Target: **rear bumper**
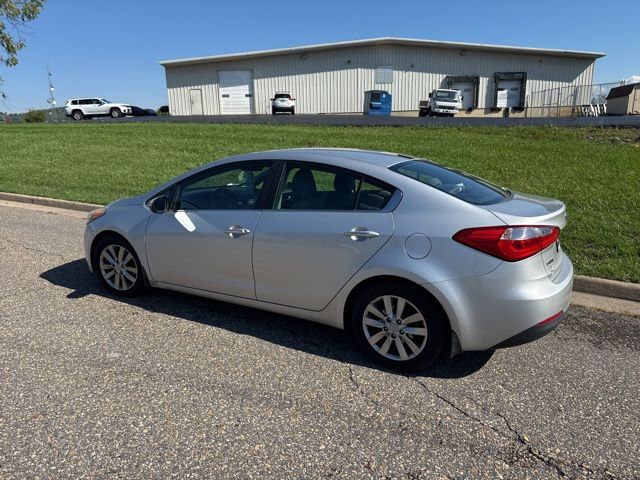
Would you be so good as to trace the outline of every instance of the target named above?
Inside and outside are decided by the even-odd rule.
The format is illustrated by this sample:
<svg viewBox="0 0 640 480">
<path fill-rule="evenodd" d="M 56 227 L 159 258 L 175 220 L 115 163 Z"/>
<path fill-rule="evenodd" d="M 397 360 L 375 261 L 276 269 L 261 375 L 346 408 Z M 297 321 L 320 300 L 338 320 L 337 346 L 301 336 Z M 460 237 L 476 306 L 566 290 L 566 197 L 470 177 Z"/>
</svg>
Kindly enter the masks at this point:
<svg viewBox="0 0 640 480">
<path fill-rule="evenodd" d="M 539 255 L 519 262 L 512 263 L 504 262 L 492 272 L 485 275 L 429 284 L 424 285 L 441 303 L 459 340 L 462 351 L 485 350 L 500 347 L 511 346 L 534 340 L 549 332 L 562 321 L 562 316 L 547 324 L 540 325 L 544 320 L 568 309 L 573 281 L 573 267 L 569 258 L 562 253 L 562 260 L 559 265 L 560 271 L 553 281 L 548 278 L 542 259 Z"/>
<path fill-rule="evenodd" d="M 563 321 L 566 315 L 564 310 L 557 318 L 552 321 L 536 325 L 505 340 L 494 346 L 495 349 L 512 347 L 522 345 L 539 339 L 551 332 Z"/>
</svg>

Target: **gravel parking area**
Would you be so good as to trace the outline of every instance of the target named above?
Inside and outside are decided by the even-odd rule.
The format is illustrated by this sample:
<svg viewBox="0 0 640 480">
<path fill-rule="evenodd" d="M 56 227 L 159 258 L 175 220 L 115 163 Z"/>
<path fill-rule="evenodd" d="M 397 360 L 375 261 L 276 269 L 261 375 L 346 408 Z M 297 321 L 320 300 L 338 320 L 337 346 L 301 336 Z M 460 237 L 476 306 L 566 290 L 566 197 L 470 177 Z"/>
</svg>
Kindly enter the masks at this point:
<svg viewBox="0 0 640 480">
<path fill-rule="evenodd" d="M 379 369 L 359 355 L 343 332 L 295 319 L 179 294 L 155 291 L 142 298 L 125 300 L 107 296 L 85 266 L 81 248 L 82 218 L 0 205 L 0 325 L 0 478 L 365 478 L 601 478 L 630 479 L 640 477 L 640 320 L 572 306 L 566 322 L 546 338 L 525 346 L 493 352 L 464 354 L 433 370 L 410 377 Z"/>
</svg>

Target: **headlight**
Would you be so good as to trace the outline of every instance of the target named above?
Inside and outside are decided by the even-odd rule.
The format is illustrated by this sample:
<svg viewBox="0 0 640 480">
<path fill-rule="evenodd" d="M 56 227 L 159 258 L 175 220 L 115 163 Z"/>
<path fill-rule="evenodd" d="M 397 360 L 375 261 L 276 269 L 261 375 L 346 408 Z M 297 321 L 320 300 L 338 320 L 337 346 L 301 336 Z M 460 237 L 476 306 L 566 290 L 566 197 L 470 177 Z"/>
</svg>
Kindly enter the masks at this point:
<svg viewBox="0 0 640 480">
<path fill-rule="evenodd" d="M 104 208 L 100 208 L 93 210 L 88 214 L 87 219 L 87 223 L 90 223 L 106 214 L 106 208 L 102 207 Z"/>
</svg>

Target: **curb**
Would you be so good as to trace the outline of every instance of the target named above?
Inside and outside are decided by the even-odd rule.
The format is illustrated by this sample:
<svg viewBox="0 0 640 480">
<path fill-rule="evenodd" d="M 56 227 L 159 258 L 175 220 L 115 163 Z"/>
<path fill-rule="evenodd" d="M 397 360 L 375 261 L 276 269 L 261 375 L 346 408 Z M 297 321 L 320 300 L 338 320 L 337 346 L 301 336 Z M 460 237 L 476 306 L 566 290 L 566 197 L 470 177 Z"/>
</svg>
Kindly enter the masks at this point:
<svg viewBox="0 0 640 480">
<path fill-rule="evenodd" d="M 72 201 L 26 195 L 0 192 L 0 200 L 10 201 L 40 205 L 50 207 L 75 210 L 77 211 L 86 212 L 102 207 L 103 205 L 92 204 Z"/>
<path fill-rule="evenodd" d="M 601 296 L 610 297 L 633 301 L 640 302 L 640 284 L 636 284 L 594 277 L 574 275 L 573 291 L 593 294 Z M 78 202 L 26 195 L 0 192 L 0 200 L 10 201 L 34 204 L 65 209 L 87 212 L 103 206 L 101 205 Z"/>
<path fill-rule="evenodd" d="M 630 283 L 588 276 L 574 275 L 573 291 L 581 292 L 633 301 L 640 302 L 640 284 Z"/>
</svg>

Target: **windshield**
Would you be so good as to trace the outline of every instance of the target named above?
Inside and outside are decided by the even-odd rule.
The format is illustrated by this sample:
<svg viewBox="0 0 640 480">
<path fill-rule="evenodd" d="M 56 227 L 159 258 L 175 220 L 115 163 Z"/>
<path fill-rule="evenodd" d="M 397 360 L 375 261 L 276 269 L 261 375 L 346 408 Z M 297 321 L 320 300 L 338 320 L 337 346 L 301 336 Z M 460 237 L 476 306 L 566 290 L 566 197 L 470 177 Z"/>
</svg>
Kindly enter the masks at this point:
<svg viewBox="0 0 640 480">
<path fill-rule="evenodd" d="M 436 93 L 436 100 L 440 101 L 457 102 L 459 98 L 459 92 L 455 91 L 444 91 L 438 90 Z"/>
<path fill-rule="evenodd" d="M 498 187 L 484 180 L 464 172 L 448 168 L 420 159 L 414 159 L 390 167 L 391 170 L 416 180 L 472 204 L 479 205 L 487 205 L 497 203 L 511 196 L 510 192 L 504 188 Z"/>
</svg>

